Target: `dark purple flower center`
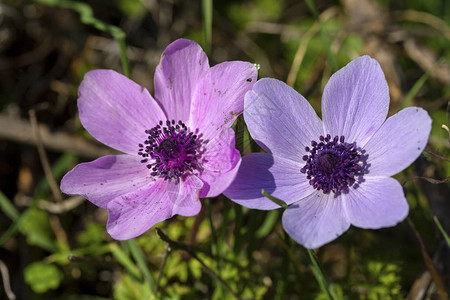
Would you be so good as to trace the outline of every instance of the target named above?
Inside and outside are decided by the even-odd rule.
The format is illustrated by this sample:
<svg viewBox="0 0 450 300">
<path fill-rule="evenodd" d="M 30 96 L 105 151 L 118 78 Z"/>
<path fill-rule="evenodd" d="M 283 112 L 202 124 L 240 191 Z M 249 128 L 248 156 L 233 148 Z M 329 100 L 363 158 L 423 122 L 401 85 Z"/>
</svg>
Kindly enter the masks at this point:
<svg viewBox="0 0 450 300">
<path fill-rule="evenodd" d="M 333 193 L 338 194 L 347 189 L 354 184 L 359 176 L 362 175 L 363 165 L 363 155 L 361 150 L 357 148 L 356 143 L 346 143 L 344 136 L 340 137 L 336 136 L 332 139 L 329 133 L 326 137 L 322 136 L 319 137 L 319 142 L 313 141 L 311 143 L 312 148 L 305 146 L 305 150 L 308 154 L 303 156 L 303 160 L 307 163 L 299 170 L 303 173 L 306 174 L 310 184 L 317 190 L 321 190 L 326 194 Z"/>
<path fill-rule="evenodd" d="M 157 126 L 145 131 L 148 136 L 144 143 L 139 145 L 139 149 L 138 154 L 144 158 L 140 161 L 147 164 L 147 168 L 151 170 L 151 175 L 155 177 L 161 177 L 165 180 L 178 179 L 184 175 L 192 173 L 201 169 L 199 162 L 202 152 L 202 147 L 203 141 L 199 133 L 198 129 L 193 132 L 181 121 L 176 122 L 167 120 L 164 127 L 161 120 Z"/>
</svg>

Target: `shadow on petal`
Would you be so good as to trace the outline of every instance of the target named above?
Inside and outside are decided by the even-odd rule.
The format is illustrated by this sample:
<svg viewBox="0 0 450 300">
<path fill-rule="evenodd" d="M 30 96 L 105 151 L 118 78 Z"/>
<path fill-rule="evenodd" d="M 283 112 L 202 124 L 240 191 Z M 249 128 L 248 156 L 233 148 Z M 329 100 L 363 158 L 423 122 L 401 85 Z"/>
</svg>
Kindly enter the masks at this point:
<svg viewBox="0 0 450 300">
<path fill-rule="evenodd" d="M 254 153 L 248 155 L 243 158 L 238 173 L 230 186 L 224 193 L 228 198 L 241 205 L 251 208 L 266 210 L 279 208 L 279 206 L 261 194 L 263 189 L 271 195 L 276 189 L 275 179 L 270 169 L 274 164 L 274 159 L 272 155 L 264 153 Z"/>
</svg>

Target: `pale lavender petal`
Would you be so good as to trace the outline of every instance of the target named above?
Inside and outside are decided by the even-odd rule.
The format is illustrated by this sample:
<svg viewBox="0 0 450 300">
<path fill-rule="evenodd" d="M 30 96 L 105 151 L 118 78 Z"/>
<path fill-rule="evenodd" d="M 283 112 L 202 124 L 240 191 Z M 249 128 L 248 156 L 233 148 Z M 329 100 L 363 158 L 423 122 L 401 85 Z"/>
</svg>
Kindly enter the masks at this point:
<svg viewBox="0 0 450 300">
<path fill-rule="evenodd" d="M 344 135 L 347 142 L 351 143 L 356 142 L 358 146 L 362 147 L 378 129 L 385 120 L 387 116 L 389 104 L 389 89 L 383 72 L 378 62 L 368 56 L 362 56 L 354 60 L 332 75 L 324 90 L 322 102 L 322 114 L 325 133 L 334 136 L 339 136 Z"/>
<path fill-rule="evenodd" d="M 191 111 L 190 124 L 192 128 L 199 128 L 206 138 L 212 138 L 224 128 L 229 128 L 233 123 L 236 117 L 243 112 L 244 104 L 244 94 L 251 89 L 256 82 L 257 74 L 256 68 L 252 63 L 237 61 L 232 62 L 225 62 L 217 65 L 211 68 L 208 75 L 204 77 L 200 83 L 197 93 L 192 102 Z"/>
<path fill-rule="evenodd" d="M 263 78 L 256 83 L 252 90 L 245 95 L 245 102 L 244 117 L 250 133 L 255 141 L 268 152 L 274 153 L 276 155 L 294 160 L 300 161 L 305 153 L 304 148 L 310 145 L 312 140 L 317 140 L 323 133 L 323 128 L 322 123 L 306 99 L 289 86 L 279 80 L 268 78 Z"/>
<path fill-rule="evenodd" d="M 99 158 L 91 162 L 79 164 L 64 176 L 61 182 L 61 191 L 70 195 L 81 195 L 99 207 L 106 208 L 109 202 L 113 199 L 121 195 L 126 194 L 134 190 L 148 188 L 154 183 L 154 179 L 150 175 L 148 170 L 144 164 L 140 163 L 139 157 L 128 155 L 112 155 Z"/>
<path fill-rule="evenodd" d="M 320 191 L 316 191 L 303 199 L 290 206 L 283 214 L 282 219 L 282 223 L 285 230 L 294 240 L 305 247 L 310 249 L 317 248 L 335 239 L 343 233 L 350 227 L 350 223 L 346 220 L 341 198 L 337 197 L 335 198 L 333 194 L 324 194 Z"/>
<path fill-rule="evenodd" d="M 191 102 L 194 98 L 201 78 L 206 74 L 209 68 L 208 58 L 199 45 L 193 41 L 184 39 L 179 39 L 170 44 L 165 50 L 162 56 L 160 63 L 156 69 L 154 78 L 155 96 L 156 100 L 160 103 L 168 117 L 177 121 L 180 120 L 187 123 L 189 119 Z"/>
<path fill-rule="evenodd" d="M 421 108 L 411 107 L 404 109 L 386 120 L 386 121 L 370 140 L 364 148 L 367 151 L 368 159 L 367 163 L 370 164 L 367 176 L 391 176 L 401 171 L 407 167 L 417 159 L 424 149 L 427 143 L 431 128 L 432 121 L 427 112 Z"/>
<path fill-rule="evenodd" d="M 242 162 L 237 175 L 235 179 L 228 189 L 224 191 L 224 195 L 239 204 L 249 208 L 254 208 L 264 210 L 278 209 L 279 206 L 261 194 L 263 188 L 268 193 L 281 200 L 289 204 L 293 203 L 311 194 L 314 190 L 304 175 L 300 171 L 301 167 L 300 163 L 284 158 L 270 154 L 262 153 L 253 153 L 243 157 Z"/>
<path fill-rule="evenodd" d="M 79 88 L 79 97 L 78 101 L 79 117 L 85 129 L 96 139 L 106 145 L 126 153 L 137 155 L 138 148 L 138 144 L 143 142 L 146 138 L 145 130 L 154 127 L 161 120 L 165 120 L 166 118 L 161 108 L 145 88 L 135 83 L 121 74 L 111 70 L 93 70 L 86 74 Z"/>
<path fill-rule="evenodd" d="M 348 221 L 353 225 L 361 228 L 370 229 L 376 229 L 386 227 L 391 227 L 404 220 L 408 214 L 409 207 L 401 186 L 395 179 L 388 177 L 366 177 L 364 182 L 359 185 L 357 189 L 351 188 L 349 193 L 342 195 L 343 204 Z"/>
<path fill-rule="evenodd" d="M 235 147 L 235 135 L 233 130 L 231 128 L 223 130 L 205 146 L 206 150 L 202 158 L 203 159 L 202 170 L 200 177 L 205 183 L 205 184 L 200 192 L 200 198 L 209 197 L 215 197 L 222 193 L 229 185 L 233 180 L 237 173 L 241 158 L 240 153 Z"/>
<path fill-rule="evenodd" d="M 109 214 L 107 226 L 107 230 L 111 237 L 118 240 L 125 240 L 133 238 L 142 234 L 154 225 L 171 217 L 176 214 L 187 216 L 192 216 L 200 212 L 201 204 L 198 198 L 198 190 L 201 186 L 202 182 L 194 176 L 190 176 L 185 183 L 178 183 L 166 181 L 160 179 L 148 189 L 140 189 L 118 197 L 112 200 L 107 207 Z"/>
</svg>

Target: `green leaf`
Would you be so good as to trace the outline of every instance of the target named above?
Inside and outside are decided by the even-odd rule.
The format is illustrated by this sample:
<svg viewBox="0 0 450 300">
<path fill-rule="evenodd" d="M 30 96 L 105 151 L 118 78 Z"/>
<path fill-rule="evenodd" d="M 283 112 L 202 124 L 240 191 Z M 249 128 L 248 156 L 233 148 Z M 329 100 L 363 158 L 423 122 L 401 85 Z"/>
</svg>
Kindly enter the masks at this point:
<svg viewBox="0 0 450 300">
<path fill-rule="evenodd" d="M 20 232 L 26 235 L 28 244 L 37 246 L 45 249 L 50 252 L 54 252 L 58 249 L 55 244 L 55 238 L 52 232 L 49 221 L 49 217 L 48 213 L 35 207 L 31 207 L 28 211 L 21 227 Z"/>
<path fill-rule="evenodd" d="M 152 300 L 156 299 L 151 290 L 148 284 L 137 281 L 131 276 L 127 274 L 122 273 L 120 281 L 114 285 L 114 299 L 121 300 L 138 300 L 145 299 Z"/>
<path fill-rule="evenodd" d="M 86 229 L 82 232 L 79 234 L 77 239 L 78 241 L 79 247 L 85 247 L 97 244 L 101 244 L 105 239 L 105 232 L 106 234 L 105 226 L 103 225 L 98 224 L 94 222 L 91 222 L 86 225 Z"/>
<path fill-rule="evenodd" d="M 44 293 L 49 290 L 58 288 L 63 278 L 63 274 L 56 266 L 52 264 L 48 264 L 40 261 L 29 264 L 24 271 L 24 278 L 26 283 L 31 286 L 34 292 L 39 293 Z"/>
</svg>

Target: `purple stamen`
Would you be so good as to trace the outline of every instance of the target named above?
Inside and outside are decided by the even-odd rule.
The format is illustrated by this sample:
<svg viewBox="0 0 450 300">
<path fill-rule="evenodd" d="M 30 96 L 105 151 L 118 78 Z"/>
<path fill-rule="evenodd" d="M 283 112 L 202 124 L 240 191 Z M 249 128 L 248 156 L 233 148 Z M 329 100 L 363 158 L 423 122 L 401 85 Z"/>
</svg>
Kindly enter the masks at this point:
<svg viewBox="0 0 450 300">
<path fill-rule="evenodd" d="M 164 123 L 162 120 L 154 128 L 144 131 L 148 136 L 144 143 L 139 145 L 138 155 L 143 156 L 142 163 L 147 163 L 147 168 L 152 171 L 150 174 L 155 177 L 161 177 L 167 180 L 177 179 L 184 175 L 188 174 L 201 169 L 200 164 L 199 165 L 203 140 L 196 129 L 195 134 L 181 121 L 175 122 L 175 120 L 168 120 Z M 144 144 L 146 145 L 144 150 Z"/>
<path fill-rule="evenodd" d="M 361 153 L 356 146 L 356 143 L 349 144 L 345 142 L 344 136 L 336 136 L 333 138 L 329 134 L 319 137 L 319 144 L 315 141 L 311 141 L 312 148 L 305 147 L 305 152 L 310 153 L 301 158 L 307 163 L 301 168 L 300 172 L 307 175 L 310 184 L 317 190 L 322 190 L 324 194 L 335 193 L 339 193 L 351 186 L 355 183 L 355 176 L 361 173 L 361 167 L 359 163 L 361 159 Z"/>
</svg>

